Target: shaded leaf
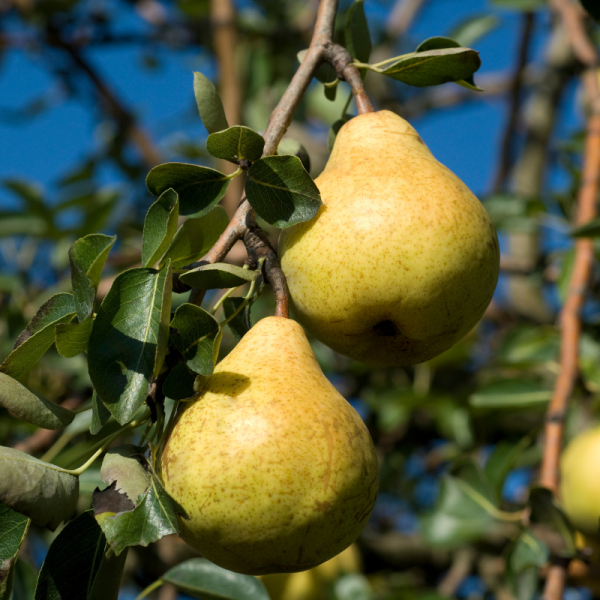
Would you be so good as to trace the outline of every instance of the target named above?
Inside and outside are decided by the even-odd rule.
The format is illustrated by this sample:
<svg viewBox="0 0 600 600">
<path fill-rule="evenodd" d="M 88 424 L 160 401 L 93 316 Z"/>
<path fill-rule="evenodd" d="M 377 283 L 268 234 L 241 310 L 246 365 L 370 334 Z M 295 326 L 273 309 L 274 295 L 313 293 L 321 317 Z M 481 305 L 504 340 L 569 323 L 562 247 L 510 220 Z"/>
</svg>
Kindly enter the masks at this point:
<svg viewBox="0 0 600 600">
<path fill-rule="evenodd" d="M 34 600 L 91 600 L 95 580 L 99 577 L 106 550 L 106 539 L 93 516 L 93 511 L 87 511 L 68 523 L 51 544 L 39 574 Z M 108 600 L 116 600 L 113 581 L 111 595 L 108 587 L 104 588 L 106 595 L 98 596 L 96 591 L 95 598 L 104 598 Z M 104 586 L 110 583 L 103 578 L 98 584 Z"/>
<path fill-rule="evenodd" d="M 0 404 L 5 408 L 16 418 L 45 429 L 61 429 L 73 421 L 75 413 L 33 393 L 17 381 L 4 373 L 0 373 Z"/>
<path fill-rule="evenodd" d="M 372 46 L 370 35 L 364 9 L 364 4 L 363 0 L 355 0 L 351 5 L 347 13 L 345 27 L 345 45 L 352 57 L 363 63 L 367 63 L 371 54 Z"/>
<path fill-rule="evenodd" d="M 181 401 L 191 399 L 196 393 L 194 387 L 194 383 L 196 379 L 196 375 L 190 370 L 184 362 L 179 362 L 168 374 L 162 386 L 162 392 L 169 399 Z"/>
<path fill-rule="evenodd" d="M 594 218 L 584 224 L 577 227 L 573 228 L 571 232 L 571 236 L 578 238 L 595 238 L 600 236 L 600 218 Z"/>
<path fill-rule="evenodd" d="M 11 600 L 32 600 L 34 597 L 37 580 L 37 572 L 32 568 L 28 562 L 19 558 L 16 562 L 14 570 L 13 589 Z"/>
<path fill-rule="evenodd" d="M 171 568 L 162 576 L 162 580 L 175 586 L 179 591 L 209 600 L 269 600 L 269 596 L 263 583 L 254 577 L 233 572 L 222 568 L 202 558 L 193 558 Z"/>
<path fill-rule="evenodd" d="M 56 466 L 41 461 L 23 452 L 0 446 L 0 471 L 3 475 L 0 479 L 0 501 L 12 509 L 27 516 L 39 525 L 46 526 L 53 530 L 63 521 L 72 516 L 76 509 L 79 485 L 77 477 L 60 471 Z"/>
<path fill-rule="evenodd" d="M 75 315 L 75 305 L 73 295 L 66 293 L 60 293 L 53 296 L 43 304 L 26 328 L 17 339 L 13 350 L 0 366 L 0 372 L 4 373 L 18 379 L 27 373 L 39 360 L 52 345 L 55 340 L 55 325 L 70 322 Z"/>
<path fill-rule="evenodd" d="M 494 487 L 496 494 L 500 495 L 505 479 L 508 474 L 514 467 L 520 455 L 522 454 L 525 447 L 530 441 L 526 438 L 517 444 L 502 441 L 495 445 L 493 452 L 487 461 L 485 467 L 485 472 L 488 478 Z"/>
<path fill-rule="evenodd" d="M 277 154 L 282 155 L 290 155 L 298 157 L 301 161 L 306 171 L 310 173 L 311 164 L 309 155 L 305 147 L 297 140 L 291 137 L 284 137 L 280 142 L 277 149 Z"/>
<path fill-rule="evenodd" d="M 166 189 L 152 205 L 147 212 L 144 223 L 142 247 L 142 266 L 147 267 L 152 267 L 163 255 L 171 243 L 173 239 L 178 226 L 179 206 L 177 193 L 172 189 Z"/>
<path fill-rule="evenodd" d="M 252 302 L 248 302 L 244 308 L 227 324 L 230 328 L 238 341 L 252 328 L 250 315 Z M 244 298 L 236 297 L 231 297 L 224 300 L 223 304 L 223 308 L 226 319 L 229 319 L 238 309 L 244 302 Z"/>
<path fill-rule="evenodd" d="M 171 188 L 179 195 L 179 213 L 183 216 L 202 216 L 208 213 L 221 199 L 225 193 L 230 181 L 224 174 L 214 169 L 186 163 L 172 162 L 163 164 L 153 168 L 147 176 L 146 183 L 148 190 L 155 195 L 159 195 Z"/>
<path fill-rule="evenodd" d="M 538 569 L 547 563 L 549 556 L 549 550 L 546 544 L 534 536 L 529 529 L 525 529 L 510 547 L 506 557 L 506 576 L 509 588 L 517 600 L 530 600 L 536 595 L 538 583 Z"/>
<path fill-rule="evenodd" d="M 233 126 L 223 131 L 217 132 L 210 134 L 206 143 L 208 152 L 214 157 L 222 159 L 238 164 L 240 160 L 245 159 L 253 162 L 261 158 L 265 142 L 262 136 L 248 127 L 242 126 Z"/>
<path fill-rule="evenodd" d="M 470 17 L 463 21 L 450 32 L 449 38 L 454 39 L 461 47 L 469 47 L 495 28 L 500 24 L 500 19 L 494 15 L 484 14 Z"/>
<path fill-rule="evenodd" d="M 211 314 L 196 305 L 185 303 L 178 307 L 171 323 L 171 328 L 176 329 L 177 333 L 171 336 L 175 345 L 186 361 L 187 366 L 196 373 L 207 376 L 212 374 L 214 366 L 215 347 L 220 331 L 219 323 Z"/>
<path fill-rule="evenodd" d="M 432 86 L 467 79 L 480 67 L 481 63 L 478 52 L 467 48 L 458 47 L 414 52 L 399 58 L 399 60 L 384 69 L 383 74 L 412 86 L 419 87 Z"/>
<path fill-rule="evenodd" d="M 115 514 L 110 512 L 99 513 L 94 503 L 96 517 L 111 547 L 118 556 L 129 546 L 139 545 L 145 546 L 160 539 L 164 536 L 179 532 L 177 521 L 177 514 L 185 515 L 184 511 L 177 504 L 166 492 L 154 474 L 151 478 L 151 484 L 147 492 L 139 499 L 135 510 Z"/>
<path fill-rule="evenodd" d="M 203 257 L 213 246 L 227 227 L 229 219 L 224 208 L 216 205 L 209 213 L 202 217 L 187 219 L 177 231 L 171 244 L 161 262 L 161 267 L 167 259 L 171 259 L 173 268 L 183 267 Z"/>
<path fill-rule="evenodd" d="M 215 87 L 209 79 L 201 73 L 194 71 L 194 92 L 198 109 L 202 121 L 209 134 L 229 128 L 222 102 Z"/>
<path fill-rule="evenodd" d="M 88 357 L 90 378 L 103 403 L 121 425 L 130 421 L 146 399 L 149 383 L 160 370 L 166 350 L 171 297 L 171 271 L 169 263 L 159 271 L 153 269 L 139 268 L 128 270 L 117 277 L 99 309 L 90 338 Z"/>
<path fill-rule="evenodd" d="M 115 483 L 114 490 L 124 494 L 135 504 L 139 496 L 146 492 L 150 484 L 150 476 L 145 467 L 147 463 L 144 457 L 142 448 L 128 444 L 114 448 L 107 452 L 102 462 L 101 473 L 102 480 L 109 485 Z"/>
<path fill-rule="evenodd" d="M 117 556 L 108 545 L 106 545 L 103 559 L 97 572 L 91 589 L 89 593 L 89 600 L 118 600 L 122 577 L 127 557 L 128 550 Z"/>
<path fill-rule="evenodd" d="M 9 600 L 11 596 L 13 577 L 18 554 L 28 529 L 30 521 L 27 517 L 14 511 L 0 503 L 0 600 Z"/>
<path fill-rule="evenodd" d="M 558 505 L 551 490 L 539 486 L 535 486 L 530 489 L 529 502 L 531 509 L 530 519 L 532 523 L 537 523 L 545 525 L 560 535 L 566 545 L 563 554 L 570 557 L 574 556 L 576 552 L 575 533 L 572 527 L 563 511 Z"/>
<path fill-rule="evenodd" d="M 90 433 L 95 436 L 102 428 L 110 418 L 111 414 L 102 401 L 95 390 L 93 390 L 92 401 L 92 422 L 90 428 Z"/>
<path fill-rule="evenodd" d="M 64 358 L 70 358 L 82 353 L 87 352 L 89 340 L 92 331 L 93 319 L 92 314 L 80 323 L 65 323 L 56 325 L 55 332 L 55 341 L 57 350 Z"/>
<path fill-rule="evenodd" d="M 200 266 L 185 273 L 180 276 L 180 280 L 190 286 L 200 289 L 219 289 L 236 287 L 244 284 L 257 278 L 260 273 L 259 271 L 247 269 L 226 263 L 214 263 Z"/>
<path fill-rule="evenodd" d="M 93 313 L 96 292 L 106 260 L 116 240 L 116 236 L 107 236 L 100 234 L 90 234 L 76 241 L 69 250 L 69 257 L 71 269 L 71 277 L 76 310 L 80 324 Z"/>
<path fill-rule="evenodd" d="M 481 387 L 478 391 L 469 397 L 469 402 L 473 407 L 482 408 L 504 408 L 527 407 L 546 404 L 550 399 L 552 395 L 552 390 L 542 385 L 528 380 L 520 379 L 504 379 L 490 382 Z"/>
<path fill-rule="evenodd" d="M 258 215 L 270 224 L 280 228 L 285 228 L 304 221 L 308 221 L 315 217 L 322 204 L 318 188 L 305 170 L 300 159 L 294 156 L 267 156 L 256 162 L 250 167 L 245 188 L 247 199 Z"/>
</svg>

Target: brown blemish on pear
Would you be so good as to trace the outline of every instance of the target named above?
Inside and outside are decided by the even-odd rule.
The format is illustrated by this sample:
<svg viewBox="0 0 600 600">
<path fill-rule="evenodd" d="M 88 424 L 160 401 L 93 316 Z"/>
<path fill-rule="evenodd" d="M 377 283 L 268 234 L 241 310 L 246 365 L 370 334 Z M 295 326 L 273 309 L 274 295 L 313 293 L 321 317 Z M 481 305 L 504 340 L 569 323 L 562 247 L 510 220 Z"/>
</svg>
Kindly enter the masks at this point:
<svg viewBox="0 0 600 600">
<path fill-rule="evenodd" d="M 330 158 L 323 172 L 316 180 L 324 205 L 314 220 L 284 229 L 280 241 L 281 264 L 287 278 L 293 312 L 306 329 L 334 350 L 368 364 L 384 366 L 420 363 L 438 355 L 466 335 L 482 316 L 492 297 L 499 273 L 499 246 L 491 220 L 480 202 L 454 174 L 436 160 L 410 124 L 389 110 L 359 115 L 340 129 Z"/>
</svg>

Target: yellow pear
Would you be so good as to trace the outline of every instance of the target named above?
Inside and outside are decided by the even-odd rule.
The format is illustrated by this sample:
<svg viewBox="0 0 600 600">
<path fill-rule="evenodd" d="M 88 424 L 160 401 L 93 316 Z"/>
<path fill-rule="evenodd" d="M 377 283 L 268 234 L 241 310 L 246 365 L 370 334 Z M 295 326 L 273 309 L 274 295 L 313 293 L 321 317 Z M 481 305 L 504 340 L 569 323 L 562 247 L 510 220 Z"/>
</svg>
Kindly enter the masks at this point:
<svg viewBox="0 0 600 600">
<path fill-rule="evenodd" d="M 216 368 L 195 400 L 185 407 L 170 435 L 161 458 L 161 471 L 165 488 L 188 514 L 190 520 L 180 519 L 181 537 L 207 559 L 223 567 L 237 572 L 256 575 L 307 570 L 335 556 L 355 540 L 368 520 L 378 492 L 378 463 L 369 432 L 357 413 L 335 389 L 322 373 L 301 326 L 292 320 L 270 316 L 258 322 Z"/>
<path fill-rule="evenodd" d="M 600 535 L 600 426 L 584 432 L 573 439 L 565 450 L 561 458 L 561 480 L 560 487 L 562 503 L 566 514 L 574 527 L 585 535 L 585 539 L 589 542 L 595 540 L 595 548 L 598 549 L 598 539 Z"/>
<path fill-rule="evenodd" d="M 365 363 L 380 366 L 416 364 L 438 355 L 466 335 L 481 318 L 493 295 L 499 272 L 499 248 L 495 230 L 485 209 L 460 179 L 436 160 L 412 126 L 393 112 L 382 111 L 356 116 L 340 129 L 327 165 L 316 181 L 324 205 L 313 220 L 283 230 L 280 240 L 281 263 L 287 278 L 294 314 L 303 326 L 318 339 L 336 351 Z"/>
</svg>

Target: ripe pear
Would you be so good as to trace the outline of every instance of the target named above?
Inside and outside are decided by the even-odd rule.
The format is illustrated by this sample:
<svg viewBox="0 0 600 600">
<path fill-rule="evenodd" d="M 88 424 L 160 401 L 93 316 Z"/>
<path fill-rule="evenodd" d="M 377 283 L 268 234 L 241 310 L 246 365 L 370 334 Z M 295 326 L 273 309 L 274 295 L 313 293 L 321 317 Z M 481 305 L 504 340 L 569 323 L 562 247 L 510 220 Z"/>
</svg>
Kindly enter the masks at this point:
<svg viewBox="0 0 600 600">
<path fill-rule="evenodd" d="M 383 366 L 416 364 L 432 358 L 449 348 L 468 333 L 480 319 L 492 298 L 499 272 L 499 248 L 496 233 L 486 210 L 460 179 L 436 160 L 412 126 L 393 112 L 382 111 L 356 116 L 340 128 L 326 168 L 316 180 L 324 204 L 315 219 L 284 229 L 279 246 L 282 267 L 287 278 L 293 311 L 299 322 L 318 339 L 336 351 L 370 365 Z"/>
<path fill-rule="evenodd" d="M 302 328 L 294 321 L 280 317 L 269 317 L 258 322 L 223 361 L 219 363 L 199 394 L 179 415 L 162 454 L 161 471 L 165 488 L 187 513 L 190 520 L 180 519 L 180 533 L 184 540 L 209 560 L 227 569 L 253 575 L 307 570 L 335 556 L 355 540 L 368 520 L 378 492 L 378 462 L 369 432 L 359 416 L 322 373 Z"/>
<path fill-rule="evenodd" d="M 583 533 L 588 541 L 595 539 L 597 544 L 600 534 L 600 427 L 596 427 L 580 434 L 573 439 L 565 450 L 561 458 L 561 480 L 560 487 L 562 504 L 568 517 L 575 529 Z"/>
</svg>

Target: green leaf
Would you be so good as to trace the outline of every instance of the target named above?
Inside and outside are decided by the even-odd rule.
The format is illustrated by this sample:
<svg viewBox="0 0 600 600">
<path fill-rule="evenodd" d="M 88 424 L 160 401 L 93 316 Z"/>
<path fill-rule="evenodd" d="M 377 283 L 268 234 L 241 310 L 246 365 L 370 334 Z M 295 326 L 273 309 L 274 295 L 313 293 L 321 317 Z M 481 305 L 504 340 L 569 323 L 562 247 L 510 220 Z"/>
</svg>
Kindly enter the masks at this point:
<svg viewBox="0 0 600 600">
<path fill-rule="evenodd" d="M 500 23 L 500 19 L 494 15 L 484 14 L 470 17 L 463 21 L 450 32 L 449 38 L 454 39 L 461 47 L 469 47 L 497 27 Z"/>
<path fill-rule="evenodd" d="M 19 558 L 16 562 L 14 570 L 13 589 L 11 600 L 32 600 L 34 597 L 37 580 L 37 571 L 32 568 L 28 562 Z"/>
<path fill-rule="evenodd" d="M 90 434 L 95 435 L 98 433 L 111 417 L 111 413 L 106 407 L 94 388 L 92 398 L 92 422 L 90 428 Z"/>
<path fill-rule="evenodd" d="M 300 160 L 294 156 L 267 156 L 256 162 L 250 167 L 245 188 L 247 198 L 251 206 L 256 210 L 257 214 L 270 224 L 280 228 L 286 228 L 298 223 L 311 220 L 317 213 L 322 204 L 318 188 L 305 170 Z"/>
<path fill-rule="evenodd" d="M 73 421 L 75 413 L 33 393 L 17 381 L 4 373 L 0 373 L 0 405 L 7 409 L 14 417 L 42 428 L 54 430 L 63 428 Z"/>
<path fill-rule="evenodd" d="M 190 164 L 173 162 L 175 163 L 166 163 L 153 168 L 147 176 L 146 183 L 148 190 L 155 195 L 159 195 L 171 188 L 179 195 L 179 213 L 183 216 L 202 216 L 208 213 L 223 197 L 230 182 L 226 175 L 214 169 Z"/>
<path fill-rule="evenodd" d="M 185 515 L 183 511 L 168 495 L 154 474 L 149 489 L 142 497 L 138 498 L 137 506 L 132 510 L 119 513 L 114 513 L 110 511 L 99 511 L 97 507 L 98 498 L 107 491 L 94 493 L 93 501 L 96 517 L 111 547 L 116 554 L 120 555 L 127 547 L 139 545 L 144 546 L 157 541 L 167 535 L 178 533 L 177 514 Z"/>
<path fill-rule="evenodd" d="M 540 9 L 546 6 L 546 0 L 492 0 L 492 4 L 497 7 L 502 8 L 526 11 L 528 12 Z"/>
<path fill-rule="evenodd" d="M 194 71 L 194 92 L 199 113 L 202 121 L 209 134 L 223 130 L 229 127 L 221 100 L 215 87 L 209 79 L 201 73 Z"/>
<path fill-rule="evenodd" d="M 560 345 L 560 334 L 555 327 L 531 326 L 518 326 L 511 329 L 506 336 L 497 354 L 497 358 L 500 364 L 514 367 L 529 368 L 533 366 L 546 364 L 557 361 Z"/>
<path fill-rule="evenodd" d="M 205 217 L 187 219 L 179 229 L 161 262 L 161 267 L 167 259 L 171 259 L 173 268 L 181 268 L 203 257 L 213 246 L 227 227 L 229 219 L 224 208 L 216 205 Z"/>
<path fill-rule="evenodd" d="M 222 568 L 202 558 L 193 558 L 171 568 L 161 578 L 164 582 L 172 584 L 180 591 L 207 600 L 269 600 L 269 596 L 263 583 L 255 577 L 236 573 Z"/>
<path fill-rule="evenodd" d="M 371 54 L 372 46 L 370 35 L 364 9 L 364 4 L 363 0 L 355 0 L 351 5 L 347 13 L 345 27 L 345 45 L 352 57 L 363 63 L 367 63 Z"/>
<path fill-rule="evenodd" d="M 116 240 L 116 236 L 107 236 L 100 234 L 90 234 L 76 241 L 69 250 L 69 257 L 71 268 L 71 275 L 74 299 L 78 318 L 80 323 L 93 314 L 96 292 L 106 260 Z"/>
<path fill-rule="evenodd" d="M 246 159 L 253 162 L 261 158 L 265 142 L 263 137 L 248 127 L 242 126 L 233 126 L 223 131 L 212 133 L 208 137 L 206 145 L 208 151 L 212 156 L 238 164 L 240 160 Z"/>
<path fill-rule="evenodd" d="M 12 213 L 4 212 L 0 221 L 0 237 L 9 237 L 21 235 L 39 237 L 45 237 L 48 232 L 48 224 L 43 218 L 32 216 L 18 212 Z"/>
<path fill-rule="evenodd" d="M 159 271 L 145 268 L 132 269 L 118 275 L 99 309 L 90 338 L 88 357 L 90 379 L 106 407 L 120 424 L 128 423 L 145 401 L 150 381 L 160 371 L 166 350 L 172 284 L 170 262 Z"/>
<path fill-rule="evenodd" d="M 34 600 L 90 600 L 94 599 L 117 600 L 118 586 L 122 565 L 120 571 L 111 556 L 106 554 L 106 539 L 93 516 L 93 511 L 86 511 L 65 526 L 51 544 L 39 574 Z M 110 562 L 111 569 L 103 568 L 103 562 Z"/>
<path fill-rule="evenodd" d="M 78 477 L 62 472 L 55 466 L 37 459 L 23 452 L 6 447 L 0 446 L 0 471 L 3 475 L 0 479 L 0 501 L 12 509 L 29 517 L 37 524 L 54 530 L 64 520 L 72 516 L 76 509 L 78 497 Z"/>
<path fill-rule="evenodd" d="M 506 557 L 506 577 L 510 591 L 517 600 L 530 600 L 535 597 L 538 585 L 538 574 L 539 568 L 546 564 L 549 558 L 549 550 L 546 544 L 534 536 L 529 529 L 524 529 L 520 536 L 511 544 Z"/>
<path fill-rule="evenodd" d="M 172 189 L 166 189 L 149 209 L 145 218 L 143 231 L 142 252 L 142 266 L 150 268 L 161 258 L 171 243 L 173 239 L 178 226 L 179 209 L 178 194 Z"/>
<path fill-rule="evenodd" d="M 329 101 L 334 102 L 336 98 L 337 92 L 337 85 L 333 85 L 335 86 L 324 86 L 324 90 L 325 96 Z M 365 71 L 361 72 L 364 76 L 365 72 Z M 304 162 L 303 165 L 304 167 Z"/>
<path fill-rule="evenodd" d="M 92 314 L 80 323 L 64 323 L 55 326 L 55 341 L 57 350 L 64 358 L 70 358 L 82 353 L 87 352 L 89 340 L 91 334 L 93 323 L 93 318 Z"/>
<path fill-rule="evenodd" d="M 540 384 L 528 380 L 513 378 L 515 379 L 504 379 L 490 382 L 481 387 L 478 391 L 469 397 L 469 402 L 471 406 L 479 408 L 513 408 L 511 409 L 543 405 L 547 404 L 552 395 L 552 390 Z"/>
<path fill-rule="evenodd" d="M 252 303 L 248 302 L 244 308 L 230 321 L 229 320 L 228 325 L 238 341 L 252 328 L 250 316 Z M 226 319 L 228 319 L 235 313 L 245 300 L 239 297 L 231 297 L 224 300 L 223 304 L 223 308 Z"/>
<path fill-rule="evenodd" d="M 597 0 L 581 0 L 581 3 L 590 16 L 598 23 L 600 23 L 600 6 Z"/>
<path fill-rule="evenodd" d="M 412 86 L 419 87 L 433 86 L 467 79 L 480 67 L 481 63 L 478 52 L 467 48 L 457 47 L 423 51 L 419 51 L 400 57 L 398 61 L 385 68 L 383 74 Z"/>
<path fill-rule="evenodd" d="M 529 502 L 531 510 L 530 520 L 533 523 L 543 524 L 558 534 L 564 542 L 565 547 L 561 554 L 565 556 L 573 557 L 577 551 L 575 540 L 575 533 L 568 519 L 556 501 L 553 494 L 549 489 L 539 486 L 535 486 L 530 489 Z"/>
<path fill-rule="evenodd" d="M 305 147 L 297 140 L 291 137 L 284 137 L 280 142 L 277 149 L 277 154 L 282 155 L 290 155 L 298 157 L 301 161 L 306 171 L 309 173 L 311 166 L 310 157 Z"/>
<path fill-rule="evenodd" d="M 595 238 L 600 237 L 600 217 L 592 219 L 586 223 L 577 227 L 573 228 L 571 232 L 571 236 L 578 238 Z"/>
<path fill-rule="evenodd" d="M 253 280 L 257 278 L 260 272 L 256 270 L 244 269 L 240 267 L 226 263 L 215 263 L 201 266 L 188 271 L 180 276 L 180 280 L 184 283 L 198 289 L 219 289 L 237 287 Z"/>
<path fill-rule="evenodd" d="M 184 362 L 179 362 L 168 374 L 162 386 L 162 392 L 169 399 L 181 401 L 191 399 L 196 393 L 194 386 L 196 376 L 187 366 Z"/>
<path fill-rule="evenodd" d="M 0 600 L 10 600 L 12 588 L 13 576 L 19 551 L 23 542 L 29 526 L 30 520 L 25 516 L 14 511 L 0 503 Z"/>
<path fill-rule="evenodd" d="M 207 376 L 212 374 L 214 366 L 213 359 L 215 352 L 215 344 L 219 336 L 220 328 L 218 321 L 209 313 L 196 305 L 185 303 L 178 307 L 171 323 L 171 328 L 176 329 L 177 333 L 171 336 L 175 345 L 186 361 L 187 366 L 196 373 Z"/>
<path fill-rule="evenodd" d="M 111 449 L 104 457 L 101 468 L 101 475 L 102 481 L 110 486 L 114 483 L 113 489 L 117 492 L 125 495 L 135 506 L 139 496 L 145 493 L 150 485 L 150 476 L 146 468 L 147 462 L 143 455 L 143 448 L 127 444 Z"/>
<path fill-rule="evenodd" d="M 427 542 L 435 546 L 444 547 L 453 547 L 479 539 L 484 536 L 489 527 L 495 521 L 492 513 L 495 508 L 496 499 L 491 485 L 482 471 L 474 462 L 470 461 L 455 471 L 454 475 L 444 475 L 434 512 L 421 519 L 421 530 Z"/>
<path fill-rule="evenodd" d="M 518 459 L 529 442 L 529 438 L 525 438 L 518 443 L 511 443 L 503 441 L 499 442 L 494 448 L 493 452 L 487 461 L 485 467 L 485 473 L 489 480 L 492 484 L 497 495 L 500 495 L 506 477 L 512 468 L 513 469 Z"/>
<path fill-rule="evenodd" d="M 0 366 L 0 372 L 18 379 L 27 373 L 39 360 L 52 345 L 55 340 L 55 325 L 70 322 L 75 315 L 75 305 L 73 295 L 66 293 L 60 293 L 53 296 L 46 302 L 42 306 L 24 330 L 17 339 L 13 350 Z"/>
</svg>

